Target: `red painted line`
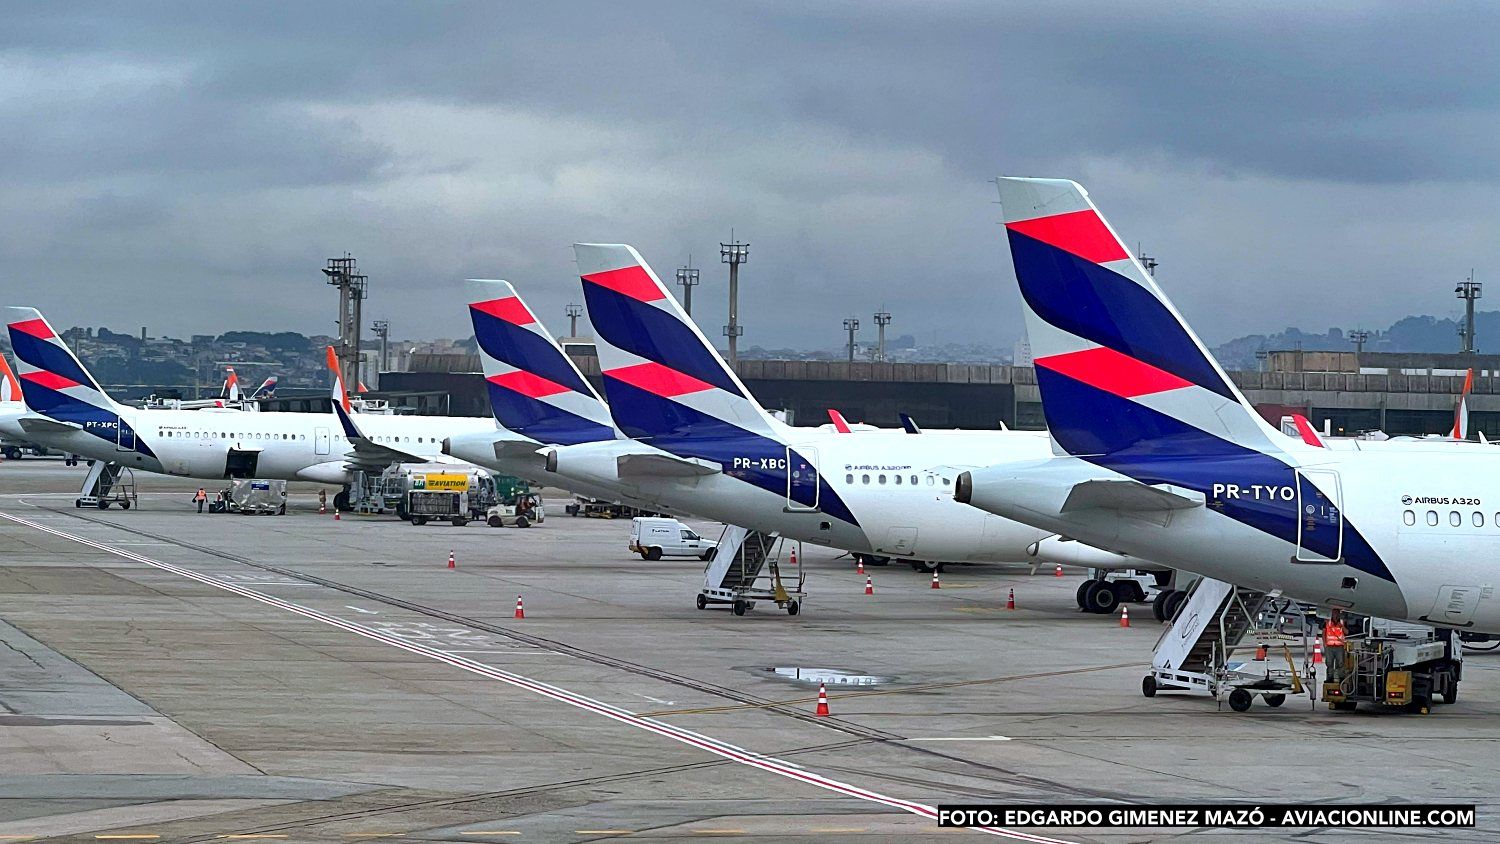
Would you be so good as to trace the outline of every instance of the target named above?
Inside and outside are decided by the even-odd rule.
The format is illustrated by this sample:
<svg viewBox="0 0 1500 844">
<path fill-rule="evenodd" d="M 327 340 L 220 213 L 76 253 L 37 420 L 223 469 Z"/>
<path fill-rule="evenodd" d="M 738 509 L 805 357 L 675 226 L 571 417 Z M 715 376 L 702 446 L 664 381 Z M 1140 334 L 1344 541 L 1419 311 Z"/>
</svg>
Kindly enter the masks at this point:
<svg viewBox="0 0 1500 844">
<path fill-rule="evenodd" d="M 519 675 L 398 638 L 333 616 L 196 572 L 59 530 L 6 513 L 0 513 L 0 517 L 101 551 L 138 562 L 273 607 L 476 674 L 490 678 L 619 722 L 695 747 L 735 762 L 842 794 L 877 803 L 933 819 L 937 818 L 937 808 L 888 796 L 812 773 L 784 761 L 750 752 L 682 728 L 637 716 L 625 710 Z M 974 827 L 980 831 L 1037 844 L 1071 844 L 1065 841 L 996 827 Z"/>
</svg>

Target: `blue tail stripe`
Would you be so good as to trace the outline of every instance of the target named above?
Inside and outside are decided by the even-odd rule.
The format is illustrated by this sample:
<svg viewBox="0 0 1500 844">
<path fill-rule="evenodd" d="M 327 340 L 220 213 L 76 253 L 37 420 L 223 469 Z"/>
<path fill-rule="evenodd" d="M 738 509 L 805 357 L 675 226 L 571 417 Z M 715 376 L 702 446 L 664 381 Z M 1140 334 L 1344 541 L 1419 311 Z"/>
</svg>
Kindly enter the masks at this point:
<svg viewBox="0 0 1500 844">
<path fill-rule="evenodd" d="M 13 349 L 19 359 L 36 368 L 59 375 L 96 390 L 100 389 L 97 384 L 67 351 L 51 343 L 14 329 L 10 329 L 9 333 Z"/>
<path fill-rule="evenodd" d="M 627 421 L 621 421 L 621 428 L 629 435 L 677 456 L 704 460 L 719 464 L 724 474 L 783 497 L 787 494 L 786 462 L 789 455 L 785 444 L 751 432 L 651 393 L 606 376 L 606 389 L 612 408 L 628 407 Z M 820 474 L 816 491 L 809 485 L 795 485 L 792 490 L 793 500 L 809 508 L 816 502 L 823 513 L 857 527 L 859 523 L 846 504 Z M 674 420 L 670 430 L 658 429 L 655 436 L 642 433 L 637 421 Z M 805 457 L 792 450 L 790 457 L 799 465 L 809 465 Z"/>
<path fill-rule="evenodd" d="M 583 286 L 591 323 L 602 340 L 629 353 L 691 376 L 737 396 L 744 396 L 728 374 L 716 352 L 706 346 L 696 334 L 673 315 L 655 307 L 585 280 Z"/>
<path fill-rule="evenodd" d="M 490 402 L 496 419 L 505 428 L 544 444 L 553 445 L 571 445 L 612 440 L 616 437 L 613 428 L 560 409 L 545 402 L 492 383 L 487 383 Z"/>
<path fill-rule="evenodd" d="M 128 433 L 127 440 L 134 441 L 134 451 L 147 456 L 155 457 L 154 452 L 130 425 L 113 412 L 85 402 L 61 392 L 32 383 L 24 383 L 23 387 L 28 408 L 51 418 L 80 425 L 84 432 L 110 443 L 119 443 L 121 429 Z"/>
<path fill-rule="evenodd" d="M 1099 344 L 1173 374 L 1231 400 L 1237 400 L 1234 393 L 1177 318 L 1157 298 L 1139 284 L 1104 267 L 1020 233 L 1008 231 L 1009 241 L 1017 278 L 1024 300 L 1041 319 L 1061 330 Z"/>
<path fill-rule="evenodd" d="M 1104 455 L 1127 451 L 1131 453 L 1188 456 L 1237 453 L 1243 449 L 1139 403 L 1087 385 L 1040 365 L 1036 370 L 1038 388 L 1044 398 L 1043 409 L 1050 435 L 1068 454 L 1076 456 Z M 1101 406 L 1100 396 L 1109 396 L 1107 413 Z"/>
<path fill-rule="evenodd" d="M 476 339 L 482 351 L 490 357 L 521 370 L 540 376 L 580 394 L 593 396 L 593 393 L 561 351 L 544 338 L 526 329 L 471 308 L 472 323 L 476 333 Z"/>
<path fill-rule="evenodd" d="M 1271 488 L 1293 487 L 1299 482 L 1292 466 L 1270 455 L 1223 440 L 1149 408 L 1053 372 L 1045 380 L 1039 379 L 1049 425 L 1054 437 L 1076 428 L 1083 418 L 1110 420 L 1109 424 L 1096 427 L 1131 427 L 1152 432 L 1150 443 L 1128 434 L 1089 453 L 1079 453 L 1080 458 L 1147 484 L 1171 484 L 1211 495 L 1213 482 L 1233 481 L 1244 487 L 1255 485 Z M 1223 501 L 1216 509 L 1228 517 L 1294 545 L 1298 542 L 1298 501 L 1268 497 L 1264 499 L 1244 498 Z M 1382 559 L 1349 519 L 1344 519 L 1343 556 L 1347 565 L 1392 583 L 1395 579 Z M 1304 533 L 1303 547 L 1332 559 L 1338 552 L 1335 536 Z M 1311 501 L 1316 488 L 1304 481 L 1301 487 L 1303 501 Z"/>
</svg>

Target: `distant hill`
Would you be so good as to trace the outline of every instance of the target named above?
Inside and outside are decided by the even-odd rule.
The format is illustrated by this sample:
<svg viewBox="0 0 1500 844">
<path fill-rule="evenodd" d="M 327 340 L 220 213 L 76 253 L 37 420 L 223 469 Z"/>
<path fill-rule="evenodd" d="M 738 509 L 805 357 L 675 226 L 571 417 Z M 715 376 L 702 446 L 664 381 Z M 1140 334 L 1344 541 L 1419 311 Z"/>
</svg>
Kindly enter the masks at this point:
<svg viewBox="0 0 1500 844">
<path fill-rule="evenodd" d="M 1257 369 L 1256 351 L 1263 349 L 1269 351 L 1295 349 L 1299 343 L 1304 350 L 1347 351 L 1355 347 L 1341 328 L 1331 328 L 1324 334 L 1310 333 L 1290 326 L 1283 331 L 1268 335 L 1258 334 L 1237 338 L 1212 349 L 1217 358 L 1228 369 Z M 1393 352 L 1460 352 L 1459 320 L 1424 316 L 1406 316 L 1384 330 L 1368 329 L 1372 332 L 1364 347 L 1368 351 Z M 1482 352 L 1500 351 L 1500 311 L 1476 311 L 1477 349 Z"/>
</svg>

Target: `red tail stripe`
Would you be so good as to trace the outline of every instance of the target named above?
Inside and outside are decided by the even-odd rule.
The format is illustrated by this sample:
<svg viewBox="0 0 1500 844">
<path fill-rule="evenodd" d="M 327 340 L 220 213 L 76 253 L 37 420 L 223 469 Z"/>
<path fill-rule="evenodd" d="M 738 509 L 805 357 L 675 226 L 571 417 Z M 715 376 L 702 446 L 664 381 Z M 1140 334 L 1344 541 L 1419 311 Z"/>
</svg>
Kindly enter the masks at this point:
<svg viewBox="0 0 1500 844">
<path fill-rule="evenodd" d="M 538 399 L 564 392 L 569 392 L 569 388 L 533 373 L 519 370 L 491 376 L 487 380 L 496 385 L 532 398 Z"/>
<path fill-rule="evenodd" d="M 1294 414 L 1293 417 L 1294 424 L 1302 440 L 1307 444 L 1320 448 L 1325 447 L 1324 444 L 1307 418 L 1300 414 Z"/>
<path fill-rule="evenodd" d="M 1064 250 L 1093 263 L 1104 263 L 1128 257 L 1128 253 L 1094 210 L 1086 209 L 1078 211 L 1010 223 L 1008 229 Z"/>
<path fill-rule="evenodd" d="M 605 375 L 660 396 L 671 397 L 714 389 L 713 385 L 654 362 L 647 362 L 641 364 L 605 371 Z"/>
<path fill-rule="evenodd" d="M 523 326 L 535 323 L 536 319 L 520 299 L 520 297 L 513 297 L 470 303 L 471 308 L 518 326 Z"/>
<path fill-rule="evenodd" d="M 638 265 L 633 265 L 621 268 L 582 276 L 584 281 L 597 284 L 643 302 L 652 302 L 665 298 L 665 293 L 644 268 Z"/>
<path fill-rule="evenodd" d="M 42 340 L 52 339 L 55 335 L 43 319 L 37 318 L 15 323 L 11 323 L 9 327 Z"/>
<path fill-rule="evenodd" d="M 1183 388 L 1193 384 L 1175 375 L 1106 347 L 1038 358 L 1034 364 L 1122 397 L 1129 398 Z"/>
<path fill-rule="evenodd" d="M 50 389 L 57 390 L 80 386 L 80 383 L 55 373 L 44 371 L 36 371 L 24 374 L 20 376 L 25 380 Z"/>
</svg>

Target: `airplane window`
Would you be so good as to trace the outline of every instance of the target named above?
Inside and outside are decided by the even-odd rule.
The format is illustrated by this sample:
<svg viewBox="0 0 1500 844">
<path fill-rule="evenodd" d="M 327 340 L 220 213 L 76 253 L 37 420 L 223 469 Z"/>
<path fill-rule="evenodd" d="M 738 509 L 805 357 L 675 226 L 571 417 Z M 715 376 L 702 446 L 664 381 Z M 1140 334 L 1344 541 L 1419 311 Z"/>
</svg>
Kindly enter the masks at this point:
<svg viewBox="0 0 1500 844">
<path fill-rule="evenodd" d="M 895 484 L 900 485 L 903 483 L 903 477 L 899 474 L 894 476 L 894 480 Z"/>
<path fill-rule="evenodd" d="M 886 475 L 882 474 L 878 476 L 878 483 L 882 485 L 886 484 L 887 479 Z"/>
<path fill-rule="evenodd" d="M 851 484 L 854 482 L 854 476 L 851 472 L 850 474 L 846 474 L 846 483 Z"/>
<path fill-rule="evenodd" d="M 1484 527 L 1484 515 L 1480 512 L 1477 511 L 1472 514 L 1472 522 L 1475 527 Z"/>
<path fill-rule="evenodd" d="M 1415 513 L 1410 510 L 1405 510 L 1403 516 L 1403 520 L 1406 525 L 1410 526 L 1415 524 Z"/>
<path fill-rule="evenodd" d="M 934 485 L 935 481 L 933 476 L 927 476 L 926 480 L 928 485 L 930 486 Z"/>
<path fill-rule="evenodd" d="M 1462 522 L 1461 515 L 1456 511 L 1450 511 L 1450 524 L 1455 527 L 1461 526 Z"/>
<path fill-rule="evenodd" d="M 942 485 L 947 486 L 951 484 L 950 478 L 943 477 L 942 480 Z"/>
<path fill-rule="evenodd" d="M 862 484 L 870 484 L 870 477 L 867 473 L 862 476 Z"/>
<path fill-rule="evenodd" d="M 911 485 L 918 485 L 918 475 L 912 475 L 910 479 Z"/>
<path fill-rule="evenodd" d="M 1438 516 L 1435 511 L 1429 510 L 1426 514 L 1426 521 L 1429 526 L 1436 526 L 1438 523 Z"/>
</svg>

